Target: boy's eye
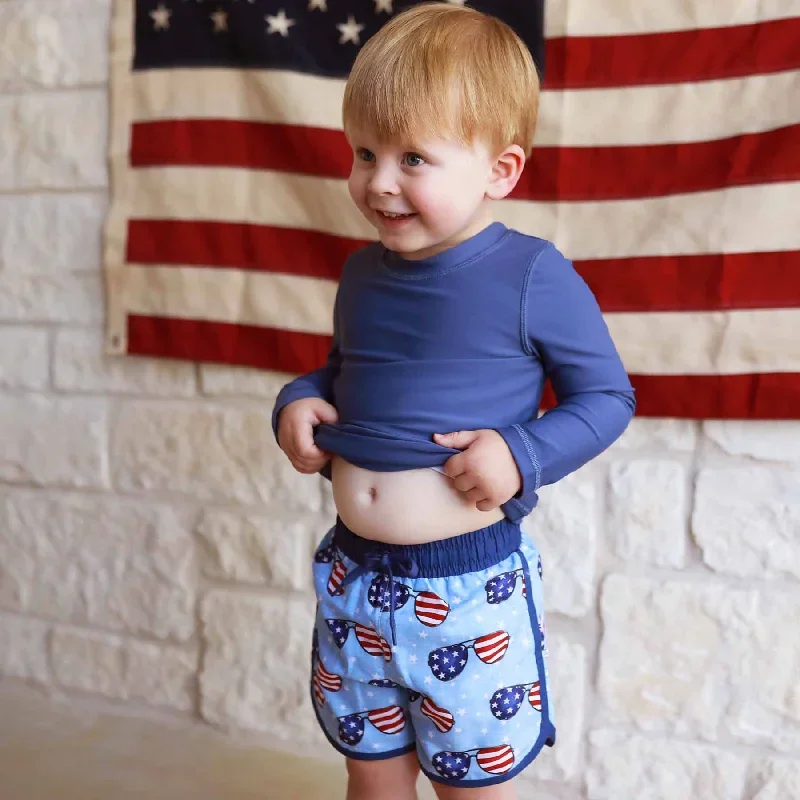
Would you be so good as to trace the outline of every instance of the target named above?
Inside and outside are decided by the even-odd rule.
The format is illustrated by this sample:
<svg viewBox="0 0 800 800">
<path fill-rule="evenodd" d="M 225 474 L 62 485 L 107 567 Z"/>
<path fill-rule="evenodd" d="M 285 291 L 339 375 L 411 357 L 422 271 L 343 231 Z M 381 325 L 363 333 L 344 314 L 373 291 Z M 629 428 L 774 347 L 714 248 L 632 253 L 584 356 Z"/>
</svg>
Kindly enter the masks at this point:
<svg viewBox="0 0 800 800">
<path fill-rule="evenodd" d="M 404 157 L 404 163 L 408 166 L 412 167 L 416 167 L 421 165 L 426 162 L 423 157 L 416 153 L 407 153 Z"/>
<path fill-rule="evenodd" d="M 358 148 L 356 152 L 358 159 L 362 161 L 369 162 L 374 160 L 374 154 L 370 151 L 364 148 Z"/>
</svg>

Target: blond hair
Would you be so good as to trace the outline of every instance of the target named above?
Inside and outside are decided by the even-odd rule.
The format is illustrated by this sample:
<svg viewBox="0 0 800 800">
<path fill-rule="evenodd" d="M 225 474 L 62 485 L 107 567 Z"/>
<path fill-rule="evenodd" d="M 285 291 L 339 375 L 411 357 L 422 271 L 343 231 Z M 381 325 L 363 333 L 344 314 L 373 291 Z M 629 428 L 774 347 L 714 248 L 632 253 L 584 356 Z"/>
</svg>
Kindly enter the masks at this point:
<svg viewBox="0 0 800 800">
<path fill-rule="evenodd" d="M 532 144 L 538 112 L 539 80 L 531 53 L 515 32 L 503 21 L 470 8 L 440 3 L 427 3 L 410 8 L 392 19 L 368 40 L 357 56 L 346 85 L 343 104 L 344 130 L 352 127 L 372 129 L 382 140 L 413 140 L 419 136 L 434 135 L 456 140 L 468 146 L 478 138 L 497 151 L 516 143 L 528 154 Z"/>
</svg>

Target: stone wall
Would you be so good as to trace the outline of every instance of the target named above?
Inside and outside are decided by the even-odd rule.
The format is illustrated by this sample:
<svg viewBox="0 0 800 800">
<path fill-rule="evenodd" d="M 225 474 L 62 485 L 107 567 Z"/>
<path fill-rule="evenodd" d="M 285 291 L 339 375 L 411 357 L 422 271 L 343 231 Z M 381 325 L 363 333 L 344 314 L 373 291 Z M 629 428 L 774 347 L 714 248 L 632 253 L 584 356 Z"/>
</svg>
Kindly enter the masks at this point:
<svg viewBox="0 0 800 800">
<path fill-rule="evenodd" d="M 329 752 L 313 722 L 305 685 L 313 604 L 308 560 L 334 514 L 325 482 L 293 473 L 273 442 L 268 414 L 282 376 L 207 366 L 104 358 L 101 353 L 103 302 L 99 247 L 108 194 L 106 165 L 108 0 L 0 0 L 0 673 L 6 681 L 25 680 L 73 694 L 77 702 L 98 694 L 128 707 L 167 709 L 222 728 L 267 732 L 311 752 Z M 543 552 L 559 742 L 526 775 L 522 796 L 542 800 L 796 800 L 800 793 L 800 425 L 640 420 L 606 455 L 555 487 L 548 487 L 527 528 Z"/>
</svg>

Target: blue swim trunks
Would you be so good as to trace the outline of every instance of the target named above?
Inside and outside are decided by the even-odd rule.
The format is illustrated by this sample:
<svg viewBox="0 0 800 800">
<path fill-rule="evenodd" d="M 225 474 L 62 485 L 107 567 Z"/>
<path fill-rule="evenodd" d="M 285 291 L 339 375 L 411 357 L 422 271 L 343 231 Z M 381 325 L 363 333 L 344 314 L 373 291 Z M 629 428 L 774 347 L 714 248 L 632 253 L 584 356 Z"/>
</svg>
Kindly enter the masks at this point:
<svg viewBox="0 0 800 800">
<path fill-rule="evenodd" d="M 529 764 L 544 746 L 556 743 L 546 661 L 541 559 L 533 543 L 521 533 L 519 525 L 504 520 L 486 528 L 444 540 L 418 545 L 389 545 L 358 537 L 339 521 L 319 542 L 313 566 L 317 605 L 312 651 L 311 697 L 317 718 L 333 747 L 353 759 L 386 759 L 416 750 L 422 771 L 433 781 L 452 786 L 478 787 L 507 781 Z"/>
</svg>

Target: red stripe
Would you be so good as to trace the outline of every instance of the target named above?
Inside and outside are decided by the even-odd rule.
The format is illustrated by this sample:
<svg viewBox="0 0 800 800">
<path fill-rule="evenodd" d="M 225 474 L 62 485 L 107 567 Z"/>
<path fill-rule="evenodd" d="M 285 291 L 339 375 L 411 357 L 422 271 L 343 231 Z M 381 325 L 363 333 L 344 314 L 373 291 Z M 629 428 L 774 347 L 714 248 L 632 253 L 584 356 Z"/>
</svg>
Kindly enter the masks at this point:
<svg viewBox="0 0 800 800">
<path fill-rule="evenodd" d="M 781 251 L 758 253 L 639 257 L 623 259 L 582 261 L 575 262 L 575 267 L 590 286 L 604 312 L 667 311 L 698 311 L 800 307 L 800 251 Z"/>
<path fill-rule="evenodd" d="M 344 238 L 306 229 L 282 228 L 249 224 L 158 219 L 129 220 L 126 259 L 128 263 L 147 264 L 207 266 L 277 272 L 339 280 L 343 263 L 349 255 L 365 245 L 367 241 Z"/>
<path fill-rule="evenodd" d="M 800 178 L 800 124 L 770 131 L 711 141 L 676 144 L 596 147 L 535 147 L 512 199 L 542 201 L 623 199 L 684 193 Z M 135 123 L 132 128 L 131 163 L 133 167 L 177 166 L 242 168 L 279 171 L 345 180 L 350 172 L 352 154 L 343 133 L 337 130 L 231 120 L 169 120 Z"/>
<path fill-rule="evenodd" d="M 718 140 L 675 144 L 595 147 L 550 147 L 534 149 L 519 182 L 509 197 L 519 200 L 554 201 L 580 201 L 654 197 L 765 183 L 800 179 L 800 124 L 756 134 L 746 134 Z"/>
<path fill-rule="evenodd" d="M 607 312 L 674 310 L 690 311 L 732 309 L 800 307 L 800 251 L 785 251 L 772 253 L 725 254 L 646 257 L 606 260 L 576 261 L 575 266 L 595 293 L 603 310 Z M 349 254 L 365 245 L 365 241 L 334 236 L 314 231 L 243 224 L 170 220 L 131 220 L 129 224 L 127 262 L 138 264 L 209 266 L 272 272 L 339 280 L 343 263 Z"/>
<path fill-rule="evenodd" d="M 128 316 L 129 354 L 242 365 L 297 374 L 315 369 L 325 361 L 330 344 L 329 337 L 225 323 L 137 316 Z M 800 373 L 771 373 L 751 375 L 691 376 L 631 375 L 637 393 L 637 415 L 652 417 L 783 419 L 800 419 Z"/>
<path fill-rule="evenodd" d="M 676 83 L 731 78 L 790 70 L 800 67 L 800 17 L 791 18 L 747 25 L 644 34 L 563 38 L 549 39 L 546 44 L 546 73 L 544 85 L 545 89 L 591 88 Z"/>
</svg>

